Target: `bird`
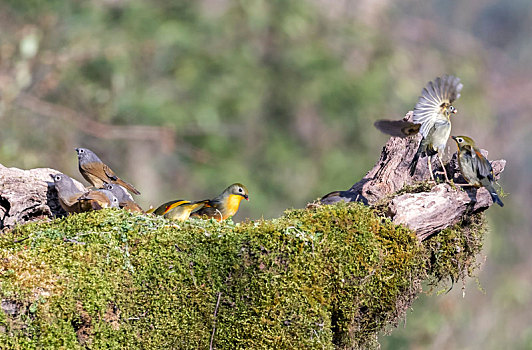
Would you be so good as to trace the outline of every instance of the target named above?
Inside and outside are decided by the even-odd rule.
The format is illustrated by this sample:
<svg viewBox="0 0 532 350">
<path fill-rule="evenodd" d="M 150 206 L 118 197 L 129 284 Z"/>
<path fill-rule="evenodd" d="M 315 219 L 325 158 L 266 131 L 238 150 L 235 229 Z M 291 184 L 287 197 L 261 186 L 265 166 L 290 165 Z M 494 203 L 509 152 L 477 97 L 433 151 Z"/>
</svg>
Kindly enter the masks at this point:
<svg viewBox="0 0 532 350">
<path fill-rule="evenodd" d="M 234 183 L 226 188 L 220 195 L 213 199 L 204 201 L 204 206 L 200 209 L 192 213 L 191 217 L 215 218 L 219 222 L 233 216 L 237 213 L 241 200 L 244 199 L 249 200 L 249 193 L 246 187 L 240 183 Z"/>
<path fill-rule="evenodd" d="M 78 201 L 80 202 L 81 209 L 82 211 L 99 210 L 105 208 L 119 208 L 119 203 L 118 199 L 111 191 L 103 189 L 96 190 L 91 190 L 79 197 Z"/>
<path fill-rule="evenodd" d="M 87 148 L 76 148 L 76 150 L 79 162 L 79 170 L 82 175 L 89 183 L 97 188 L 102 188 L 105 183 L 119 184 L 136 195 L 141 194 L 135 187 L 116 176 L 114 172 L 105 164 L 104 164 L 96 154 Z"/>
<path fill-rule="evenodd" d="M 463 87 L 459 78 L 452 75 L 444 75 L 431 81 L 424 87 L 413 112 L 412 122 L 396 120 L 379 120 L 374 124 L 376 128 L 383 132 L 392 136 L 401 137 L 406 137 L 421 133 L 422 139 L 416 152 L 409 166 L 409 172 L 412 177 L 415 172 L 418 161 L 421 156 L 428 156 L 428 165 L 431 178 L 434 182 L 434 177 L 432 172 L 431 157 L 436 155 L 441 165 L 447 182 L 449 181 L 442 159 L 446 144 L 451 132 L 451 126 L 450 115 L 457 113 L 457 109 L 451 104 L 460 97 L 460 93 Z"/>
<path fill-rule="evenodd" d="M 132 212 L 139 212 L 143 213 L 144 211 L 133 199 L 131 195 L 121 186 L 117 184 L 112 184 L 106 183 L 108 184 L 104 184 L 103 188 L 113 193 L 118 199 L 120 208 L 128 210 Z"/>
<path fill-rule="evenodd" d="M 64 210 L 68 213 L 79 213 L 83 211 L 81 204 L 78 199 L 86 192 L 82 190 L 78 189 L 71 178 L 64 174 L 58 173 L 60 174 L 50 174 L 54 182 L 54 186 L 58 194 L 59 203 Z"/>
<path fill-rule="evenodd" d="M 484 157 L 476 146 L 474 141 L 470 137 L 464 136 L 452 136 L 452 139 L 456 142 L 458 149 L 457 157 L 459 166 L 462 174 L 466 181 L 471 185 L 477 187 L 485 187 L 489 192 L 494 203 L 496 203 L 503 208 L 504 205 L 494 187 L 494 178 L 492 166 L 488 160 Z"/>
<path fill-rule="evenodd" d="M 165 203 L 161 205 L 156 209 L 152 211 L 154 215 L 159 215 L 171 220 L 186 221 L 189 217 L 191 213 L 196 211 L 202 208 L 207 202 L 207 200 L 195 202 L 184 200 L 174 200 Z"/>
</svg>

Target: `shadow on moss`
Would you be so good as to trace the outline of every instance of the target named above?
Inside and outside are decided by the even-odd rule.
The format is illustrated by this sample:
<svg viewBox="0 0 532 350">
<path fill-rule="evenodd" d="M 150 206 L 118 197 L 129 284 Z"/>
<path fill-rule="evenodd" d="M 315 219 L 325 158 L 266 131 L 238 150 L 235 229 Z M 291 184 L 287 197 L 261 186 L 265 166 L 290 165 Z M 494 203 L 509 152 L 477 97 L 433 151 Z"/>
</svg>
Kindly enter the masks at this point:
<svg viewBox="0 0 532 350">
<path fill-rule="evenodd" d="M 253 221 L 238 224 L 196 220 L 175 224 L 159 217 L 143 216 L 117 210 L 106 210 L 76 215 L 46 223 L 21 226 L 0 237 L 0 290 L 3 310 L 0 314 L 0 342 L 7 348 L 36 347 L 93 348 L 209 348 L 211 341 L 217 349 L 305 348 L 344 348 L 377 347 L 377 333 L 396 325 L 421 290 L 421 282 L 456 281 L 470 275 L 477 264 L 475 258 L 481 248 L 483 225 L 481 217 L 446 230 L 421 244 L 408 229 L 392 224 L 369 208 L 359 204 L 339 204 L 334 206 L 320 206 L 305 210 L 289 210 L 280 219 Z"/>
</svg>

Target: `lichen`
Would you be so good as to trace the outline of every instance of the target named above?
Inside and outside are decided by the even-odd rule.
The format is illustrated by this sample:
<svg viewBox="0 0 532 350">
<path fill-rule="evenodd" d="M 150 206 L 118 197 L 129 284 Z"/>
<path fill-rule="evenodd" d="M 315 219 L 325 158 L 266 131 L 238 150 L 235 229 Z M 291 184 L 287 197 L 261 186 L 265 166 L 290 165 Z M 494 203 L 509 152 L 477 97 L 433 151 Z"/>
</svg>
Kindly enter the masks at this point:
<svg viewBox="0 0 532 350">
<path fill-rule="evenodd" d="M 0 342 L 5 349 L 16 348 L 174 348 L 185 349 L 208 348 L 211 342 L 217 349 L 318 348 L 377 348 L 377 333 L 394 326 L 419 294 L 422 282 L 456 281 L 470 275 L 477 264 L 475 258 L 481 247 L 483 223 L 479 216 L 471 222 L 463 222 L 421 243 L 410 230 L 393 224 L 374 210 L 360 204 L 341 204 L 331 206 L 315 206 L 309 209 L 288 211 L 279 219 L 250 221 L 239 224 L 193 219 L 183 223 L 112 209 L 74 215 L 47 223 L 34 223 L 18 227 L 0 237 L 0 293 L 3 301 L 0 313 Z"/>
</svg>

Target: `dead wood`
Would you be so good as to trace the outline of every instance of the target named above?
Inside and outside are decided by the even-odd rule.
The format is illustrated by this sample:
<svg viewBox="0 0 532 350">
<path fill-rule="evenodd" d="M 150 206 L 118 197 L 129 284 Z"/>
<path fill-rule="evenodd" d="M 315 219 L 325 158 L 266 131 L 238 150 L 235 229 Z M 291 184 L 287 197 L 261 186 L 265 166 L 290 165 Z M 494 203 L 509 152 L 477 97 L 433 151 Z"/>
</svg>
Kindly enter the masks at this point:
<svg viewBox="0 0 532 350">
<path fill-rule="evenodd" d="M 440 183 L 427 190 L 419 192 L 420 185 L 415 193 L 409 193 L 405 186 L 415 186 L 425 181 L 431 180 L 426 158 L 421 158 L 418 163 L 416 171 L 413 177 L 409 175 L 408 167 L 416 151 L 422 136 L 418 134 L 408 138 L 391 137 L 383 148 L 379 159 L 373 168 L 359 181 L 346 191 L 337 191 L 325 196 L 321 203 L 330 204 L 340 201 L 350 202 L 359 201 L 369 205 L 386 206 L 386 213 L 394 223 L 403 224 L 415 231 L 421 241 L 447 227 L 455 224 L 468 215 L 486 210 L 493 204 L 488 191 L 483 188 L 478 189 L 473 187 L 454 187 L 447 183 Z M 455 183 L 462 184 L 467 183 L 460 174 L 455 152 L 446 167 L 448 175 Z M 496 179 L 504 169 L 506 160 L 491 161 Z M 435 156 L 431 166 L 436 172 L 442 170 Z M 410 111 L 403 120 L 408 120 L 412 117 Z"/>
<path fill-rule="evenodd" d="M 47 168 L 40 168 L 27 170 L 23 170 L 15 168 L 7 168 L 0 164 L 0 230 L 13 227 L 17 224 L 22 224 L 28 222 L 66 215 L 66 213 L 61 207 L 59 203 L 52 179 L 50 175 L 60 173 L 56 170 Z M 82 190 L 85 188 L 78 182 L 74 180 L 75 184 Z"/>
</svg>

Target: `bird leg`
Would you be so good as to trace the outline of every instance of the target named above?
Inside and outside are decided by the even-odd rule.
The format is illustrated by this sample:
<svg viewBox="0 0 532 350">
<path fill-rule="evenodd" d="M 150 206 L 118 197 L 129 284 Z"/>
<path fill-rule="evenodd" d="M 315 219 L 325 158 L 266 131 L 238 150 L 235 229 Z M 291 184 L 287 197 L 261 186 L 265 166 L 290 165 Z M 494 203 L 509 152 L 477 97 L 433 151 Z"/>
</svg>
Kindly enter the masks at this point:
<svg viewBox="0 0 532 350">
<path fill-rule="evenodd" d="M 430 176 L 432 181 L 435 182 L 435 179 L 432 171 L 431 158 L 432 158 L 431 156 L 427 156 L 428 167 Z"/>
<path fill-rule="evenodd" d="M 466 183 L 454 183 L 453 181 L 454 186 L 459 187 L 474 187 L 476 186 Z"/>
<path fill-rule="evenodd" d="M 442 167 L 443 172 L 447 183 L 449 183 L 450 182 L 444 165 L 439 153 L 438 152 L 437 157 Z"/>
</svg>

